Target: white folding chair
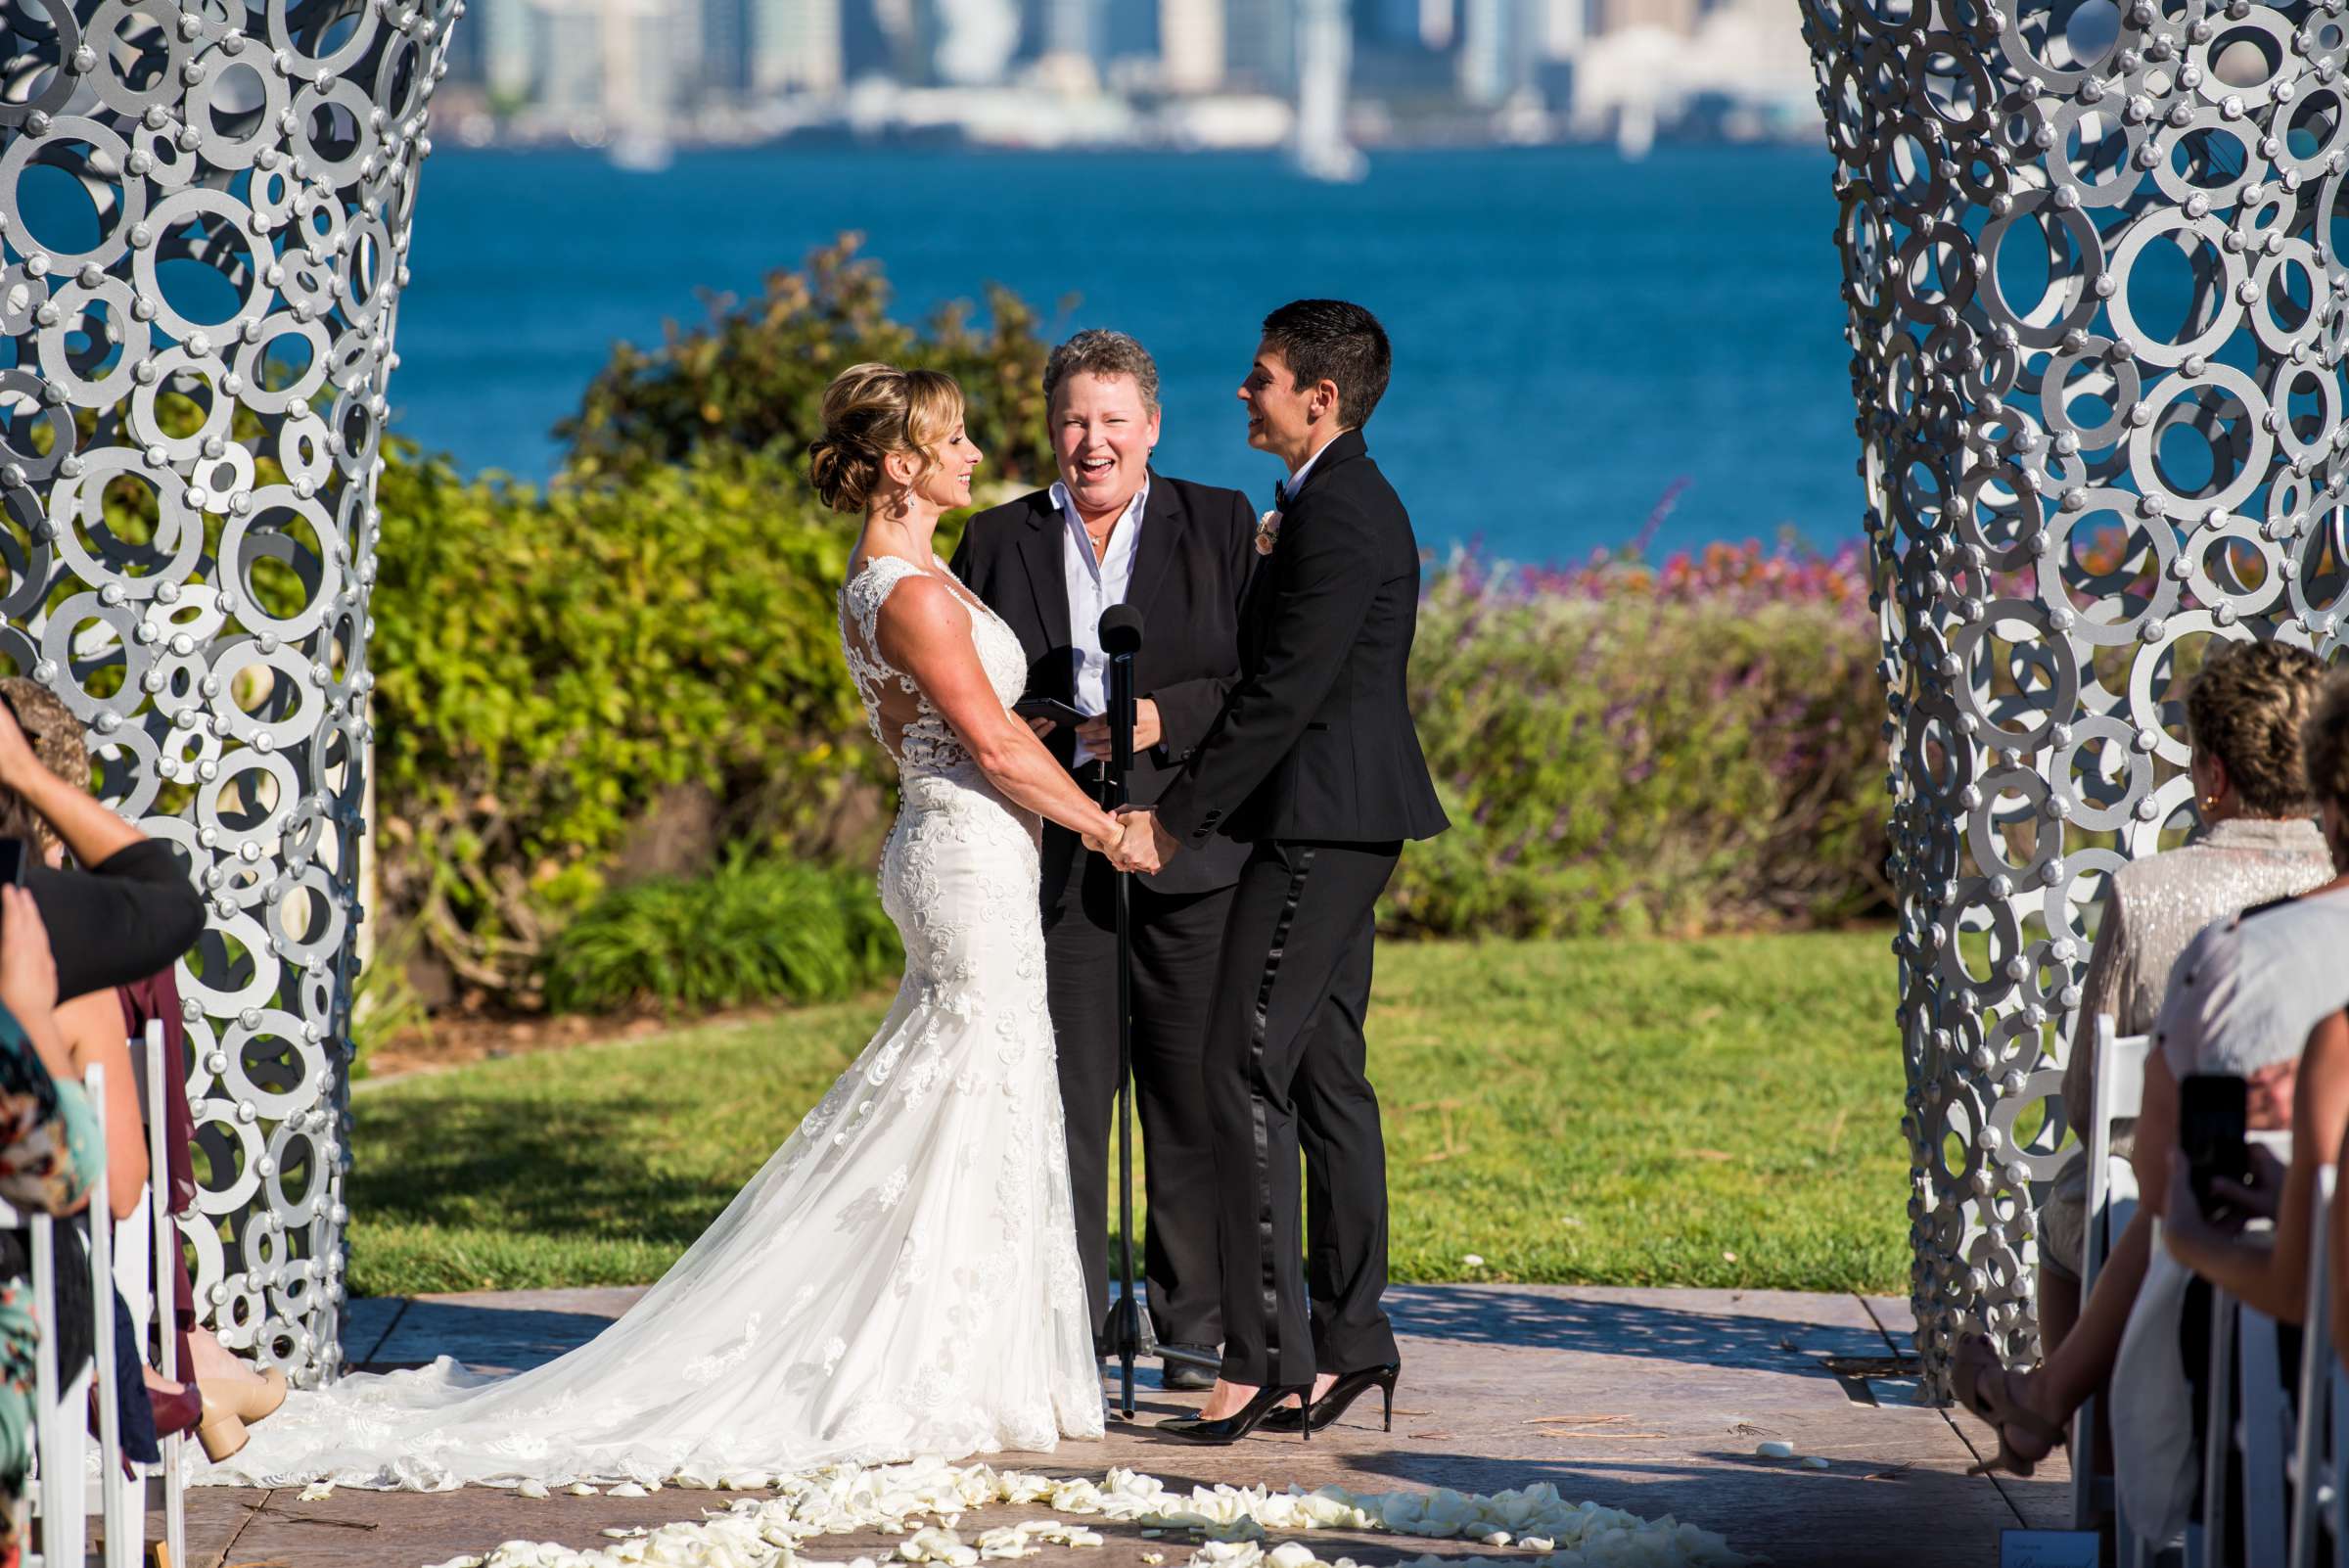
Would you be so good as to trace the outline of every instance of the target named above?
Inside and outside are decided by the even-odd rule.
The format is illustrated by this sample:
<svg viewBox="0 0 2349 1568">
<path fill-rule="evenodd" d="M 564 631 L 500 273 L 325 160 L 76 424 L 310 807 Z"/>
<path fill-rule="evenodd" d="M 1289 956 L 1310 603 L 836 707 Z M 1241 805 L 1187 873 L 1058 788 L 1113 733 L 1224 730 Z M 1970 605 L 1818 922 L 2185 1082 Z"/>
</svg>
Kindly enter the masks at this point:
<svg viewBox="0 0 2349 1568">
<path fill-rule="evenodd" d="M 2112 1244 L 2135 1218 L 2139 1197 L 2133 1165 L 2113 1152 L 2113 1123 L 2137 1117 L 2142 1107 L 2145 1064 L 2150 1052 L 2149 1036 L 2118 1037 L 2114 1016 L 2100 1013 L 2096 1021 L 2087 1174 L 2085 1251 L 2081 1271 L 2083 1301 L 2089 1297 Z M 2113 1479 L 2099 1476 L 2096 1441 L 2100 1402 L 2093 1396 L 2077 1408 L 2070 1426 L 2073 1528 L 2094 1529 L 2109 1514 L 2116 1530 L 2116 1562 L 2128 1568 L 2142 1558 L 2117 1502 Z"/>
<path fill-rule="evenodd" d="M 168 1072 L 182 1071 L 182 1065 L 170 1058 L 161 1021 L 150 1020 L 143 1041 L 134 1041 L 133 1056 L 140 1064 L 150 1175 L 145 1229 L 151 1240 L 150 1267 L 158 1355 L 155 1362 L 165 1381 L 179 1382 L 175 1289 L 178 1226 L 169 1212 L 168 1129 L 164 1108 Z M 185 1568 L 186 1434 L 175 1434 L 160 1439 L 161 1465 L 150 1476 L 148 1506 L 160 1503 L 164 1517 L 164 1568 Z"/>
<path fill-rule="evenodd" d="M 2284 1568 L 2288 1555 L 2285 1467 L 2294 1445 L 2290 1405 L 2280 1360 L 2278 1326 L 2274 1318 L 2214 1288 L 2212 1292 L 2210 1362 L 2203 1447 L 2202 1513 L 2199 1553 L 2192 1555 L 2206 1568 L 2238 1568 L 2229 1560 L 2231 1480 L 2239 1466 L 2242 1483 L 2242 1568 Z M 2275 1145 L 2277 1135 L 2253 1133 L 2251 1138 Z"/>
<path fill-rule="evenodd" d="M 2337 1468 L 2342 1452 L 2332 1438 L 2339 1413 L 2333 1404 L 2335 1369 L 2329 1335 L 2330 1301 L 2329 1218 L 2336 1182 L 2336 1169 L 2328 1164 L 2318 1171 L 2312 1217 L 2312 1237 L 2296 1404 L 2297 1435 L 2289 1477 L 2292 1485 L 2289 1568 L 2319 1568 L 2319 1540 L 2326 1508 L 2334 1507 L 2341 1480 Z"/>
<path fill-rule="evenodd" d="M 27 1568 L 80 1568 L 87 1558 L 87 1515 L 92 1492 L 88 1470 L 87 1414 L 94 1383 L 100 1421 L 97 1493 L 107 1531 L 107 1568 L 135 1568 L 144 1524 L 124 1483 L 114 1356 L 112 1226 L 106 1159 L 103 1069 L 93 1065 L 82 1084 L 93 1113 L 95 1173 L 88 1196 L 88 1290 L 93 1312 L 92 1365 L 69 1385 L 62 1386 L 55 1325 L 50 1316 L 56 1274 L 55 1220 L 47 1214 L 32 1214 L 26 1222 L 10 1209 L 0 1227 L 29 1228 L 34 1311 L 41 1328 L 35 1358 L 35 1421 L 33 1513 L 40 1523 L 40 1549 L 23 1554 Z"/>
</svg>

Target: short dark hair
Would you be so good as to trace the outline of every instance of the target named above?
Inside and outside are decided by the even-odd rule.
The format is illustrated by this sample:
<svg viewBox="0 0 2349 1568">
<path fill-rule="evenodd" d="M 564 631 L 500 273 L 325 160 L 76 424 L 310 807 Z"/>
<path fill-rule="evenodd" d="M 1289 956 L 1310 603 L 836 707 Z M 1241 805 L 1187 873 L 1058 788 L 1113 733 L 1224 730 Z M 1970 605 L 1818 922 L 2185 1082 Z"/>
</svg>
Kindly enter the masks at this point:
<svg viewBox="0 0 2349 1568">
<path fill-rule="evenodd" d="M 1145 406 L 1154 411 L 1159 407 L 1159 372 L 1152 357 L 1138 341 L 1126 333 L 1104 329 L 1083 329 L 1051 351 L 1041 384 L 1048 402 L 1065 379 L 1083 372 L 1099 376 L 1126 376 L 1133 381 Z"/>
<path fill-rule="evenodd" d="M 1326 379 L 1338 389 L 1341 427 L 1355 430 L 1366 424 L 1386 389 L 1393 363 L 1388 336 L 1372 313 L 1359 305 L 1333 300 L 1303 300 L 1283 305 L 1265 317 L 1261 334 L 1266 345 L 1277 351 L 1290 368 L 1296 388 L 1312 387 Z"/>
</svg>

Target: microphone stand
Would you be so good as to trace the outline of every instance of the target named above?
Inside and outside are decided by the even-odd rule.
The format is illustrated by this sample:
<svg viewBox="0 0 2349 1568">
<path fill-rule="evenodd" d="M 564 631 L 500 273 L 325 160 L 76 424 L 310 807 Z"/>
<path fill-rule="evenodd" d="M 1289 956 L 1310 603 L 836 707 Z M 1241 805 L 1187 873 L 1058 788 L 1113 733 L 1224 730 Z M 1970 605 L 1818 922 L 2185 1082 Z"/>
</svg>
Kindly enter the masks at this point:
<svg viewBox="0 0 2349 1568">
<path fill-rule="evenodd" d="M 1133 1224 L 1131 1141 L 1132 1047 L 1130 901 L 1130 874 L 1121 870 L 1114 875 L 1117 950 L 1118 1086 L 1117 1092 L 1120 1227 L 1119 1299 L 1113 1311 L 1110 1336 L 1120 1360 L 1120 1411 L 1128 1420 L 1134 1416 L 1134 1364 L 1152 1336 L 1136 1303 L 1133 1273 Z M 1105 782 L 1106 807 L 1114 811 L 1128 804 L 1136 706 L 1132 658 L 1140 642 L 1140 617 L 1126 606 L 1118 606 L 1105 613 L 1100 634 L 1108 659 L 1108 707 L 1111 752 Z"/>
<path fill-rule="evenodd" d="M 1130 900 L 1131 874 L 1120 870 L 1114 877 L 1117 948 L 1118 1089 L 1117 1093 L 1120 1234 L 1119 1298 L 1111 1311 L 1106 1333 L 1120 1360 L 1120 1415 L 1130 1420 L 1135 1411 L 1133 1370 L 1136 1358 L 1157 1353 L 1166 1359 L 1220 1371 L 1221 1357 L 1158 1345 L 1149 1318 L 1141 1312 L 1133 1279 L 1132 1040 Z M 1103 805 L 1113 811 L 1128 803 L 1128 777 L 1133 762 L 1133 728 L 1136 720 L 1133 659 L 1143 640 L 1142 617 L 1132 606 L 1119 603 L 1104 612 L 1099 626 L 1100 644 L 1108 657 L 1107 691 L 1111 753 L 1104 779 Z"/>
</svg>

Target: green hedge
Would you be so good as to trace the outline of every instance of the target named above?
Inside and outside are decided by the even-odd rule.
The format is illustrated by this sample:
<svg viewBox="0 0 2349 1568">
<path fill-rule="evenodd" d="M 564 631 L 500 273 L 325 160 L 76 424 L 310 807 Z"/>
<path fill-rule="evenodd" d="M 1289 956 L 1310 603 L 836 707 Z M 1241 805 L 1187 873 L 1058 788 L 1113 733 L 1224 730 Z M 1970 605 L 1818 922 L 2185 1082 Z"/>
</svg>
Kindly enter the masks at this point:
<svg viewBox="0 0 2349 1568">
<path fill-rule="evenodd" d="M 643 1003 L 709 1009 L 776 1001 L 808 1002 L 839 999 L 897 977 L 903 957 L 894 927 L 878 905 L 871 872 L 849 872 L 794 861 L 760 863 L 735 855 L 706 877 L 657 877 L 612 891 L 568 925 L 548 966 L 547 1001 L 554 1010 L 604 1012 Z"/>
<path fill-rule="evenodd" d="M 848 539 L 842 522 L 807 498 L 792 470 L 769 458 L 743 457 L 650 469 L 624 486 L 530 488 L 459 479 L 444 461 L 399 457 L 384 474 L 373 644 L 382 892 L 394 918 L 418 922 L 424 952 L 500 1003 L 533 1003 L 552 934 L 605 888 L 622 852 L 685 793 L 708 802 L 723 841 L 838 863 L 868 853 L 879 838 L 886 765 L 870 743 L 840 655 L 833 601 Z"/>
<path fill-rule="evenodd" d="M 1872 631 L 1846 608 L 1819 603 L 1665 602 L 1638 590 L 1599 596 L 1505 589 L 1465 562 L 1433 576 L 1422 607 L 1411 673 L 1413 713 L 1454 830 L 1406 852 L 1384 915 L 1396 932 L 1533 936 L 1716 930 L 1843 921 L 1886 902 L 1882 711 Z"/>
</svg>

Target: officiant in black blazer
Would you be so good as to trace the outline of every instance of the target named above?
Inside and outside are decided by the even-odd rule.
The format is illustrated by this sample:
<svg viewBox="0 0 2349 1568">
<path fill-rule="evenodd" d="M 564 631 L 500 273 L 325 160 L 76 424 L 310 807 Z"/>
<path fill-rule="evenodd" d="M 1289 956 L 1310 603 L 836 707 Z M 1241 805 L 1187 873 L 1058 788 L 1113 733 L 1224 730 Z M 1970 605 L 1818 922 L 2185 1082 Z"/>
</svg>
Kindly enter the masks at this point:
<svg viewBox="0 0 2349 1568">
<path fill-rule="evenodd" d="M 1089 715 L 1106 713 L 1106 662 L 1096 631 L 1102 610 L 1121 601 L 1142 612 L 1146 635 L 1135 660 L 1137 715 L 1130 799 L 1151 804 L 1207 734 L 1238 670 L 1238 608 L 1256 559 L 1256 518 L 1241 492 L 1167 478 L 1148 467 L 1159 431 L 1157 367 L 1141 345 L 1124 334 L 1088 329 L 1054 350 L 1043 378 L 1060 482 L 970 519 L 951 569 L 1014 629 L 1031 661 L 1027 696 L 1055 698 Z M 1222 1340 L 1216 1190 L 1200 1061 L 1222 938 L 1246 847 L 1211 837 L 1161 874 L 1137 878 L 1130 894 L 1134 1072 L 1150 1212 L 1142 1272 L 1160 1342 L 1211 1353 Z M 1097 1332 L 1108 1311 L 1106 1247 L 1110 1143 L 1118 1061 L 1114 870 L 1067 830 L 1046 821 L 1042 830 L 1042 916 L 1079 1246 Z M 1099 787 L 1110 747 L 1105 718 L 1044 729 L 1045 742 L 1082 782 Z M 1213 1378 L 1192 1366 L 1167 1361 L 1165 1387 L 1205 1388 Z"/>
</svg>

